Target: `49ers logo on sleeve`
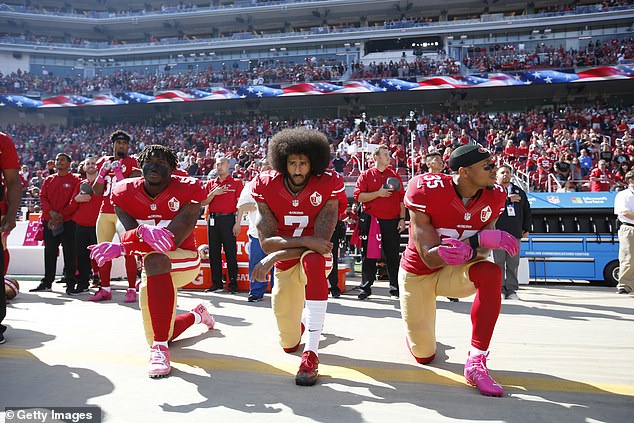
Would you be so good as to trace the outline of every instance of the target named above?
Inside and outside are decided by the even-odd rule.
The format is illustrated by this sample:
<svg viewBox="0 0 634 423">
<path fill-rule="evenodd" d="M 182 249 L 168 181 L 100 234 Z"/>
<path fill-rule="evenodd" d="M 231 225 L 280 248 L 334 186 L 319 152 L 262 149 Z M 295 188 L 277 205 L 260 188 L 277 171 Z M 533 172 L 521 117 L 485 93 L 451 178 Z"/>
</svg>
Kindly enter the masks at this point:
<svg viewBox="0 0 634 423">
<path fill-rule="evenodd" d="M 319 192 L 315 191 L 310 197 L 310 201 L 312 205 L 316 207 L 320 205 L 322 202 L 322 196 Z"/>
<path fill-rule="evenodd" d="M 168 202 L 168 206 L 171 211 L 174 212 L 178 211 L 180 207 L 180 202 L 174 197 L 172 197 Z"/>
<path fill-rule="evenodd" d="M 492 210 L 490 206 L 487 206 L 481 210 L 481 220 L 483 223 L 489 220 L 492 215 Z"/>
</svg>

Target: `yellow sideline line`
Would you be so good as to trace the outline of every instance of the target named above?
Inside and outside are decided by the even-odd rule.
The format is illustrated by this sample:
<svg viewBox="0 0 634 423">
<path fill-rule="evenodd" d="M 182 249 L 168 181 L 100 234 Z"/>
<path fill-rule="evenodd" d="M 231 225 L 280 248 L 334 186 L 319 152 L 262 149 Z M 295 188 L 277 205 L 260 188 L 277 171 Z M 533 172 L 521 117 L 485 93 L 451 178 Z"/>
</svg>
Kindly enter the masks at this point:
<svg viewBox="0 0 634 423">
<path fill-rule="evenodd" d="M 464 376 L 441 369 L 434 368 L 408 369 L 396 369 L 356 366 L 346 367 L 320 364 L 320 377 L 325 381 L 329 379 L 341 379 L 362 382 L 386 382 L 419 383 L 455 387 L 465 386 Z M 543 377 L 518 376 L 496 372 L 495 379 L 510 391 L 533 391 L 564 392 L 634 396 L 634 386 L 630 385 L 596 382 L 584 382 Z M 267 363 L 241 358 L 204 358 L 172 357 L 172 364 L 177 368 L 189 367 L 207 370 L 283 375 L 294 375 L 297 367 L 288 363 Z M 44 361 L 52 361 L 86 363 L 102 363 L 105 358 L 110 365 L 123 364 L 128 365 L 145 366 L 146 357 L 138 355 L 115 355 L 77 351 L 41 350 Z M 41 359 L 35 352 L 24 349 L 0 347 L 0 357 L 33 360 Z"/>
</svg>

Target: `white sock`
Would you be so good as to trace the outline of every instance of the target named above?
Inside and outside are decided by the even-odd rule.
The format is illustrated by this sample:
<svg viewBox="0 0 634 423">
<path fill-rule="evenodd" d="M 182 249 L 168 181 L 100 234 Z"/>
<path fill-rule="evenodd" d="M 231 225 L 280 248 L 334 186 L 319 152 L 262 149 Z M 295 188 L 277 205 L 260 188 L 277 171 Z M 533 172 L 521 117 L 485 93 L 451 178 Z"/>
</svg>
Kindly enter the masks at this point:
<svg viewBox="0 0 634 423">
<path fill-rule="evenodd" d="M 168 342 L 166 341 L 162 342 L 156 341 L 154 341 L 152 346 L 164 346 L 162 347 L 168 348 Z"/>
<path fill-rule="evenodd" d="M 136 293 L 136 289 L 134 288 L 127 288 L 127 291 L 135 291 Z"/>
<path fill-rule="evenodd" d="M 108 292 L 111 292 L 111 287 L 103 287 L 100 289 L 102 289 Z"/>
<path fill-rule="evenodd" d="M 308 333 L 304 351 L 312 351 L 317 354 L 318 352 L 319 344 L 327 307 L 327 300 L 306 300 L 305 305 L 305 310 L 306 328 Z"/>
<path fill-rule="evenodd" d="M 471 345 L 470 352 L 470 356 L 483 355 L 485 355 L 485 357 L 488 353 L 488 351 L 478 349 L 472 346 Z"/>
<path fill-rule="evenodd" d="M 201 323 L 202 319 L 201 315 L 196 312 L 192 310 L 192 311 L 189 312 L 193 314 L 195 319 L 194 324 L 197 324 Z"/>
</svg>

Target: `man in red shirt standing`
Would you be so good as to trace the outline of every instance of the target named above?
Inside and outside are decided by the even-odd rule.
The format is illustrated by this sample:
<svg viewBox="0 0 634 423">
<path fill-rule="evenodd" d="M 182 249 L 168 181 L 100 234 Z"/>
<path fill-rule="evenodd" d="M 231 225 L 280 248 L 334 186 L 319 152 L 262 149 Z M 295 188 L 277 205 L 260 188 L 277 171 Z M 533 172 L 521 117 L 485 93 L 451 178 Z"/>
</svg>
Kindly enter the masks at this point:
<svg viewBox="0 0 634 423">
<path fill-rule="evenodd" d="M 65 153 L 59 153 L 55 159 L 56 172 L 45 178 L 40 195 L 40 200 L 42 211 L 42 221 L 44 225 L 44 244 L 45 276 L 37 287 L 30 290 L 30 292 L 50 292 L 55 275 L 59 246 L 62 245 L 64 262 L 64 277 L 66 281 L 66 293 L 72 293 L 75 289 L 76 254 L 75 249 L 75 223 L 71 219 L 78 205 L 71 203 L 76 187 L 79 183 L 79 178 L 69 171 L 71 161 L 71 157 Z"/>
<path fill-rule="evenodd" d="M 97 244 L 96 227 L 97 220 L 102 203 L 103 197 L 94 193 L 92 187 L 98 175 L 95 157 L 88 157 L 84 162 L 84 169 L 86 173 L 86 178 L 80 181 L 75 190 L 73 200 L 77 205 L 77 210 L 73 216 L 73 220 L 76 224 L 75 231 L 75 245 L 77 256 L 78 277 L 77 286 L 70 294 L 76 294 L 88 291 L 91 271 L 91 265 L 90 252 L 87 246 Z"/>
<path fill-rule="evenodd" d="M 3 233 L 8 233 L 16 226 L 15 222 L 18 208 L 20 204 L 21 192 L 21 186 L 18 174 L 19 164 L 16 149 L 10 137 L 0 131 L 0 170 L 4 179 L 6 197 L 1 211 L 0 222 L 0 231 Z M 4 333 L 6 329 L 2 322 L 6 316 L 6 295 L 4 287 L 0 291 L 0 344 L 5 343 Z M 4 282 L 4 256 L 3 251 L 0 251 L 0 272 L 2 272 L 2 279 Z M 4 247 L 0 244 L 0 250 Z"/>
<path fill-rule="evenodd" d="M 607 166 L 607 162 L 604 160 L 599 160 L 597 166 L 591 171 L 589 176 L 590 182 L 590 191 L 592 192 L 609 191 L 611 187 L 614 182 L 614 174 L 608 170 Z"/>
<path fill-rule="evenodd" d="M 209 251 L 212 279 L 212 285 L 206 292 L 214 292 L 223 288 L 222 275 L 222 249 L 224 249 L 229 279 L 228 290 L 233 294 L 237 292 L 237 278 L 238 274 L 236 237 L 240 230 L 240 222 L 236 222 L 237 203 L 244 184 L 239 180 L 234 179 L 229 173 L 229 161 L 226 157 L 222 157 L 216 163 L 217 177 L 208 181 L 205 187 L 208 193 L 207 198 L 201 203 L 203 206 L 208 205 L 207 212 L 207 220 Z"/>
<path fill-rule="evenodd" d="M 99 174 L 94 183 L 93 188 L 95 195 L 104 196 L 97 222 L 97 242 L 111 242 L 117 230 L 117 218 L 111 196 L 113 186 L 126 178 L 141 176 L 137 161 L 128 155 L 131 137 L 128 133 L 119 130 L 112 133 L 110 137 L 113 147 L 114 156 L 105 156 L 98 160 L 97 165 Z M 89 301 L 97 302 L 111 299 L 110 275 L 112 263 L 108 260 L 99 269 L 101 287 L 95 295 L 89 298 Z M 125 296 L 124 302 L 136 302 L 136 290 L 137 268 L 136 259 L 132 256 L 125 256 L 125 263 L 128 286 Z"/>
<path fill-rule="evenodd" d="M 376 234 L 380 233 L 383 254 L 385 261 L 390 282 L 390 293 L 392 297 L 398 298 L 399 290 L 397 277 L 400 247 L 400 233 L 406 229 L 405 220 L 405 208 L 403 202 L 404 193 L 402 181 L 397 173 L 389 166 L 390 160 L 388 148 L 384 145 L 380 145 L 374 153 L 375 165 L 362 173 L 357 181 L 354 193 L 354 199 L 363 204 L 364 212 L 370 215 L 372 221 L 368 233 L 374 233 L 372 226 L 379 225 Z M 363 301 L 371 295 L 371 288 L 376 278 L 376 265 L 378 257 L 368 257 L 368 251 L 371 243 L 378 241 L 365 234 L 366 238 L 363 242 L 362 280 L 360 287 L 362 291 L 357 297 Z M 398 181 L 398 187 L 387 186 L 389 178 L 393 181 Z"/>
</svg>

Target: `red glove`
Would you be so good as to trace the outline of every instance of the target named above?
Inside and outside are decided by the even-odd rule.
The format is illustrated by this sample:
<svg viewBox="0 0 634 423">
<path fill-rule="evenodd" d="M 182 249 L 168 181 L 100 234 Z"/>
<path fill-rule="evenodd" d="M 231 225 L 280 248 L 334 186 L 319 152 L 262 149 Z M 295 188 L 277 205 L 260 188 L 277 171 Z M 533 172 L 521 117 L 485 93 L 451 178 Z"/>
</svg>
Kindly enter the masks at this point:
<svg viewBox="0 0 634 423">
<path fill-rule="evenodd" d="M 509 255 L 514 256 L 519 253 L 520 245 L 517 239 L 513 236 L 505 231 L 499 230 L 483 230 L 478 233 L 479 239 L 479 245 L 485 248 L 499 250 L 501 249 L 506 251 Z"/>
<path fill-rule="evenodd" d="M 164 227 L 153 226 L 142 224 L 137 228 L 136 232 L 139 239 L 147 244 L 154 250 L 163 253 L 175 249 L 174 237 L 173 233 Z"/>
<path fill-rule="evenodd" d="M 438 247 L 438 254 L 442 260 L 449 265 L 454 266 L 463 264 L 469 261 L 473 255 L 473 250 L 471 246 L 457 239 L 451 238 L 445 238 L 442 243 L 450 245 L 442 245 Z"/>
<path fill-rule="evenodd" d="M 122 244 L 117 243 L 107 242 L 103 242 L 98 244 L 88 246 L 89 251 L 91 249 L 90 258 L 95 260 L 100 268 L 107 262 L 126 254 L 125 253 L 125 249 Z"/>
</svg>

